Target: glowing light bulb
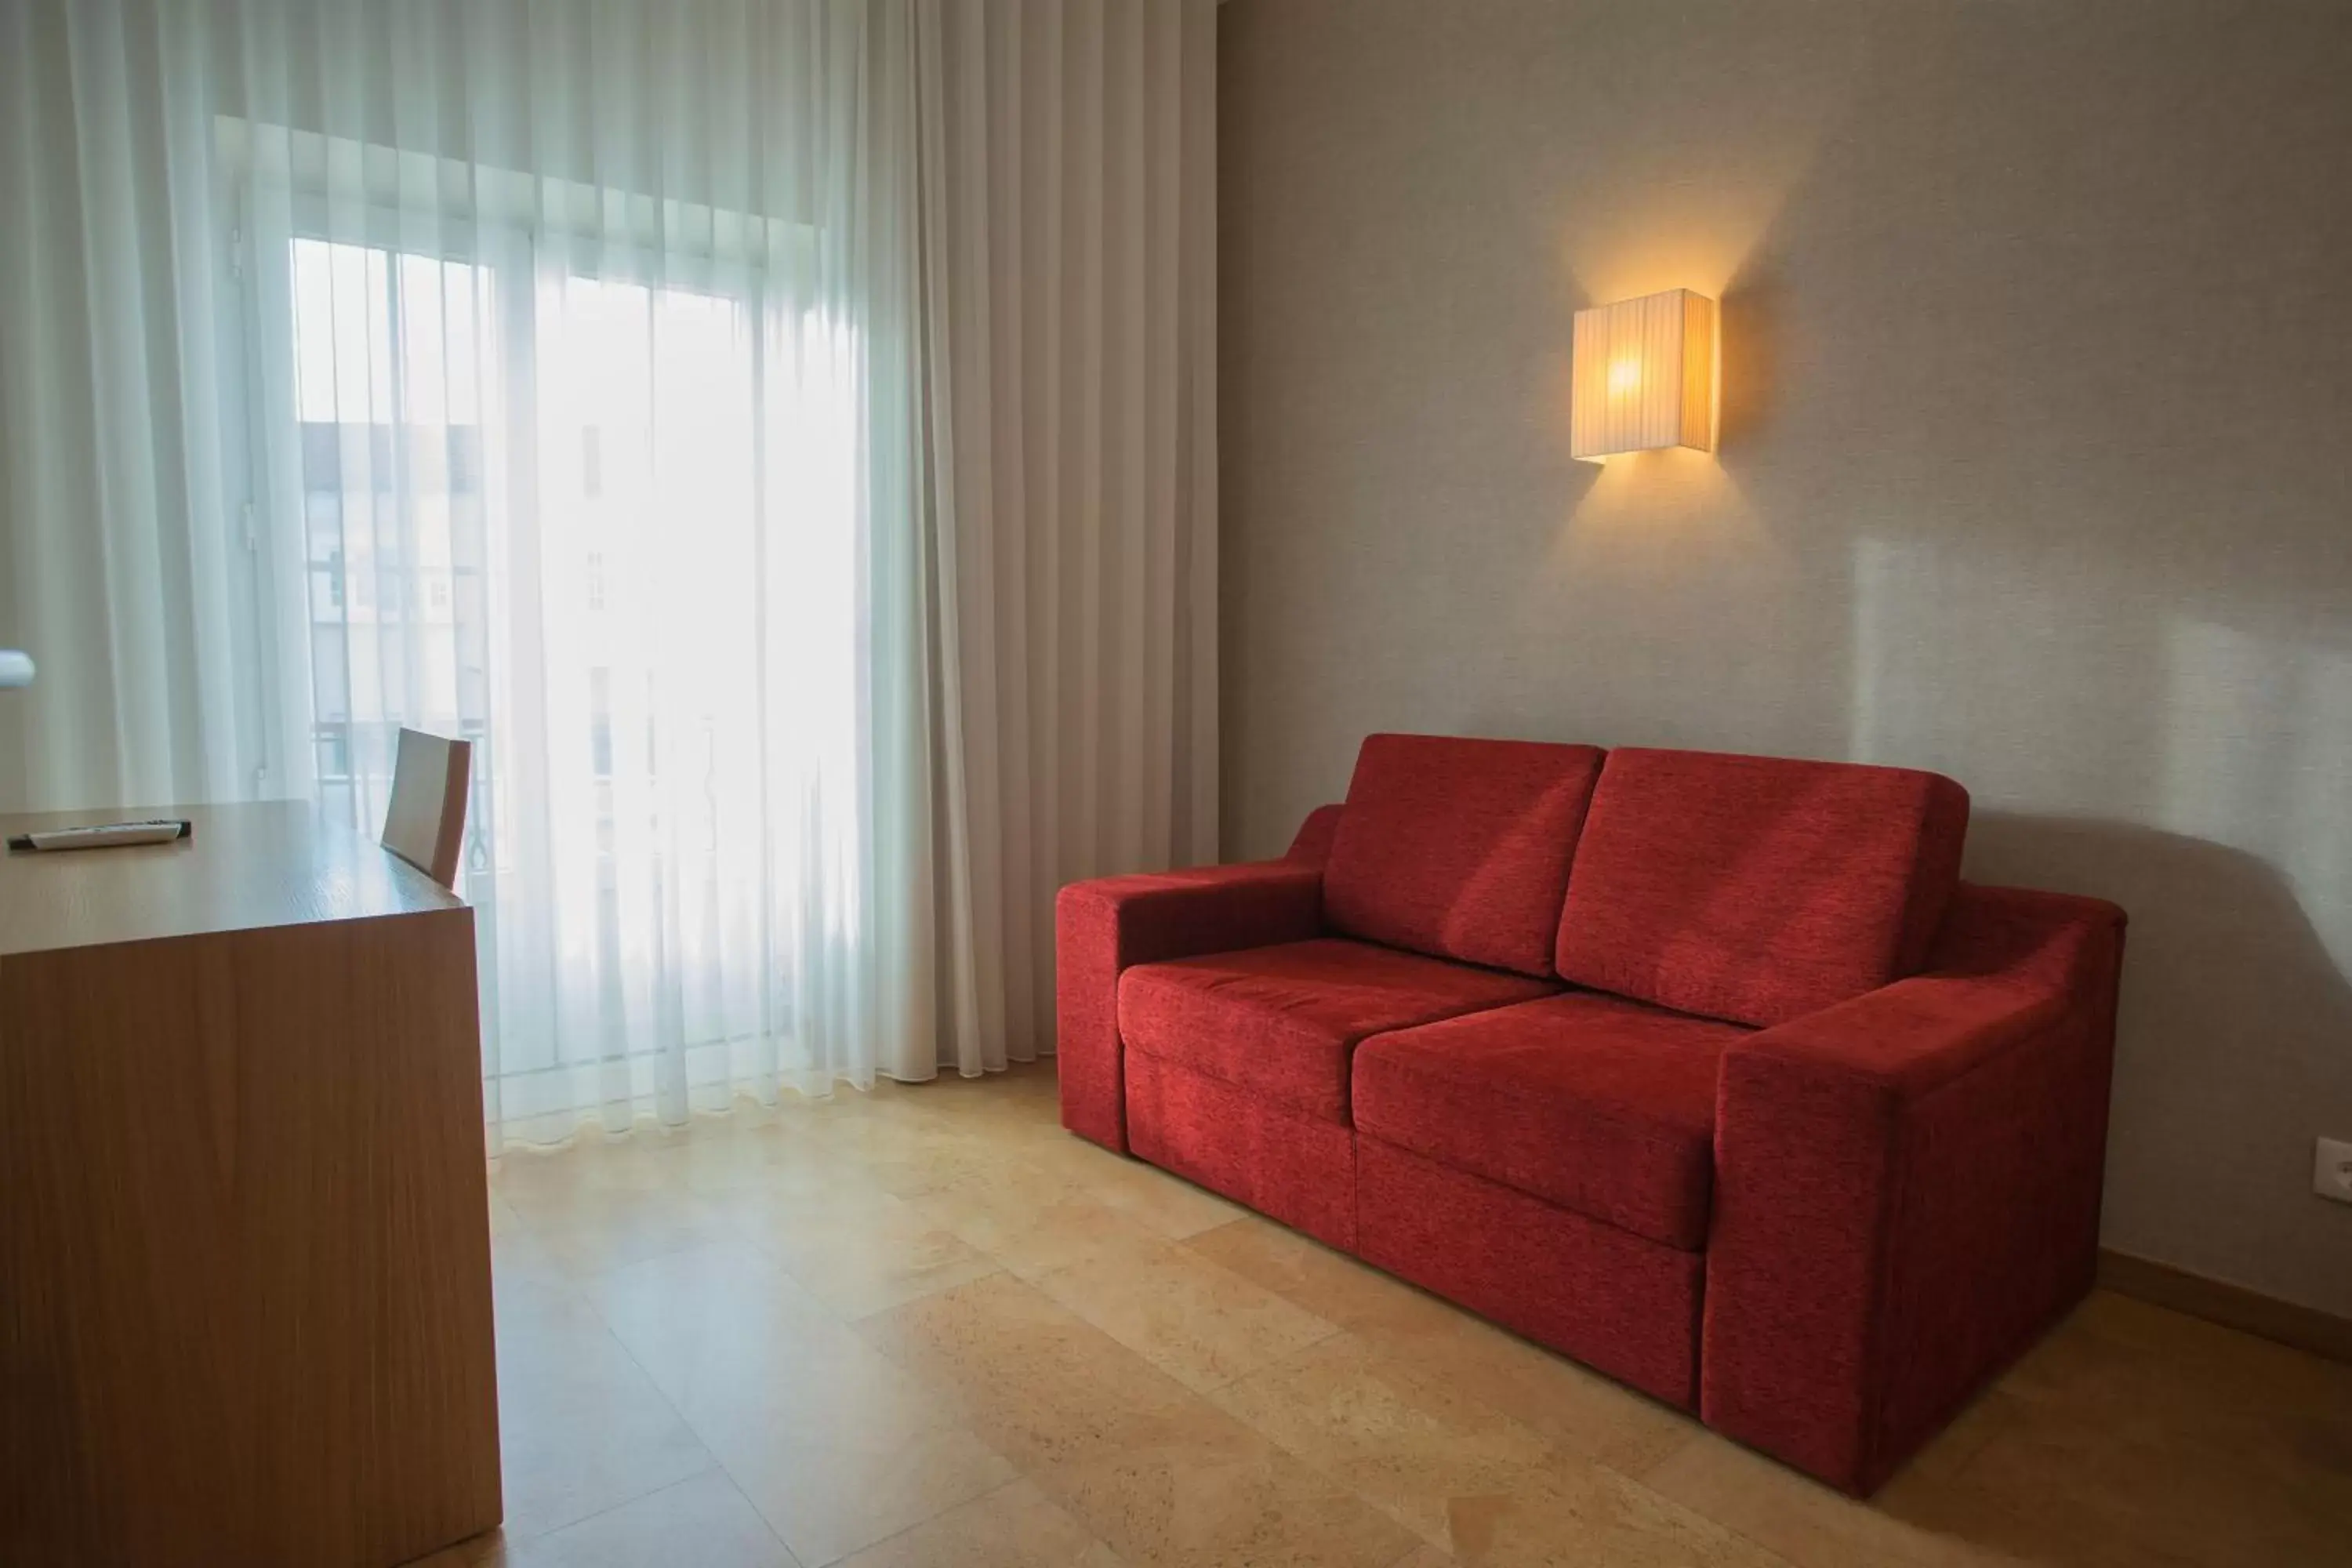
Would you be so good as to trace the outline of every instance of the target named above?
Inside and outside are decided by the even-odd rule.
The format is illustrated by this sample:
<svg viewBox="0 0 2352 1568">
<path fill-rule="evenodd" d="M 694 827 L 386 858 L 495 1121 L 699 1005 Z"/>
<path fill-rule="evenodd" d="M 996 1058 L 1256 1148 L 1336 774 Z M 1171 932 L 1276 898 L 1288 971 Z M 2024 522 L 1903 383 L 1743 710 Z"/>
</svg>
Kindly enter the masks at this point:
<svg viewBox="0 0 2352 1568">
<path fill-rule="evenodd" d="M 1610 394 L 1613 396 L 1628 395 L 1639 389 L 1642 378 L 1642 368 L 1638 360 L 1627 358 L 1615 361 L 1610 367 L 1608 384 Z"/>
</svg>

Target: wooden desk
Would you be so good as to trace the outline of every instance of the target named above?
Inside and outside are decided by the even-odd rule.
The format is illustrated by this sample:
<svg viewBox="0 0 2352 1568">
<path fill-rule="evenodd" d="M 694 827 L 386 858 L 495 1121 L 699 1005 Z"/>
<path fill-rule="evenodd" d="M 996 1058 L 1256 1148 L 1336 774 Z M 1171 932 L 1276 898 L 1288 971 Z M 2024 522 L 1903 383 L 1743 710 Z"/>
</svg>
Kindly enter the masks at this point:
<svg viewBox="0 0 2352 1568">
<path fill-rule="evenodd" d="M 12 1564 L 266 1564 L 364 1568 L 403 1562 L 498 1524 L 501 1515 L 472 910 L 377 847 L 290 804 L 0 818 L 0 832 L 157 814 L 193 818 L 194 839 L 164 846 L 0 857 L 0 1561 Z"/>
</svg>

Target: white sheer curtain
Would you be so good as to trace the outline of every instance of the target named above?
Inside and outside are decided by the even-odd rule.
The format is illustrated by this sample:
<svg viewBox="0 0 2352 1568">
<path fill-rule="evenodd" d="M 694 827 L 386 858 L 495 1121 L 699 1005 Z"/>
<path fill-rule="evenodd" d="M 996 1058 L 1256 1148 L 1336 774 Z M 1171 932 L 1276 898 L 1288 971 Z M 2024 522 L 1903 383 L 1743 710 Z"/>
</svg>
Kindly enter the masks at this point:
<svg viewBox="0 0 2352 1568">
<path fill-rule="evenodd" d="M 0 805 L 128 805 L 294 795 L 373 833 L 401 722 L 477 740 L 464 891 L 479 911 L 487 1098 L 495 1142 L 803 1089 L 990 1068 L 1050 1048 L 1051 895 L 1060 879 L 1214 852 L 1211 0 L 0 0 L 0 638 L 41 658 L 41 685 L 0 709 Z"/>
<path fill-rule="evenodd" d="M 1028 1057 L 1053 1031 L 1053 894 L 1082 876 L 1214 860 L 1217 846 L 1214 5 L 1212 0 L 1064 5 L 1027 0 L 943 0 L 918 10 L 926 384 L 935 457 L 929 526 L 941 564 L 941 890 L 940 1056 L 968 1073 Z"/>
</svg>

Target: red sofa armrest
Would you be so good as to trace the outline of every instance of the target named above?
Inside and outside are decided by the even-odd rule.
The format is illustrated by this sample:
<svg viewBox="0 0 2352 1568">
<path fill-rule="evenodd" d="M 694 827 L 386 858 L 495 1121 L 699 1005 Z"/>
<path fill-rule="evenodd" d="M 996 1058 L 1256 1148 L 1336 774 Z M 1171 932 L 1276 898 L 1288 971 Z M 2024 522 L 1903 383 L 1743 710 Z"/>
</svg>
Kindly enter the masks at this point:
<svg viewBox="0 0 2352 1568">
<path fill-rule="evenodd" d="M 1319 868 L 1327 864 L 1343 808 L 1337 803 L 1316 807 L 1303 821 L 1284 858 L 1286 861 L 1296 864 L 1310 864 Z"/>
<path fill-rule="evenodd" d="M 1321 864 L 1284 860 L 1095 879 L 1063 887 L 1056 901 L 1056 1021 L 1059 1086 L 1064 1126 L 1115 1151 L 1126 1152 L 1123 1049 L 1116 1020 L 1119 973 L 1134 964 L 1308 939 L 1321 933 Z"/>
<path fill-rule="evenodd" d="M 1872 1490 L 2090 1287 L 2095 1273 L 2123 912 L 2096 900 L 1962 885 L 1948 916 L 1928 971 L 1857 999 L 1753 1035 L 1725 1054 L 1717 1092 L 1715 1212 L 1706 1256 L 1700 1412 L 1710 1426 L 1856 1494 Z"/>
</svg>

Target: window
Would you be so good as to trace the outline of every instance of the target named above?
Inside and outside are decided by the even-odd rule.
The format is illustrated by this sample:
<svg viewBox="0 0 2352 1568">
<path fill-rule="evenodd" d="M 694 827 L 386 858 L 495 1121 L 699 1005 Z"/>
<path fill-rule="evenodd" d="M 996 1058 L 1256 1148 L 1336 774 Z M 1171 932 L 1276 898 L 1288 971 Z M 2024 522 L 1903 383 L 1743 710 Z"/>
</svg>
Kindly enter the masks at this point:
<svg viewBox="0 0 2352 1568">
<path fill-rule="evenodd" d="M 575 1066 L 638 1057 L 656 990 L 683 1009 L 654 1032 L 718 1054 L 797 1006 L 793 972 L 765 961 L 780 943 L 846 942 L 857 920 L 861 663 L 859 338 L 813 302 L 805 231 L 778 220 L 680 218 L 656 205 L 551 186 L 332 143 L 309 157 L 297 132 L 291 154 L 255 172 L 248 380 L 268 510 L 262 699 L 294 787 L 369 834 L 382 825 L 400 724 L 467 737 L 476 743 L 463 890 L 481 911 L 486 1017 L 504 1107 L 576 1104 Z M 778 926 L 775 910 L 815 910 L 806 927 Z"/>
<path fill-rule="evenodd" d="M 404 721 L 479 737 L 489 809 L 469 813 L 469 835 L 480 838 L 511 808 L 497 691 L 524 671 L 545 698 L 542 735 L 583 770 L 585 826 L 608 854 L 620 843 L 717 845 L 715 816 L 659 832 L 663 799 L 697 798 L 694 789 L 615 787 L 622 778 L 657 779 L 662 767 L 709 773 L 722 766 L 715 743 L 663 755 L 648 671 L 660 661 L 740 672 L 751 652 L 727 626 L 749 625 L 751 607 L 666 600 L 656 584 L 694 581 L 751 594 L 761 446 L 774 419 L 811 421 L 835 412 L 803 379 L 785 378 L 785 409 L 763 411 L 758 269 L 740 265 L 695 267 L 694 285 L 635 280 L 633 252 L 599 247 L 593 258 L 619 276 L 591 277 L 538 261 L 528 230 L 410 224 L 443 242 L 431 251 L 404 247 L 394 214 L 337 226 L 383 235 L 383 243 L 298 232 L 285 247 L 308 606 L 306 634 L 318 785 L 328 808 L 372 828 L 387 796 L 396 730 Z M 657 698 L 683 721 L 680 736 L 720 727 L 719 710 L 674 680 Z M 495 606 L 518 593 L 535 623 L 530 646 L 520 646 Z M 520 465 L 528 475 L 527 517 L 505 486 Z M 798 455 L 825 439 L 811 424 L 784 448 Z M 493 841 L 487 864 L 509 863 Z"/>
<path fill-rule="evenodd" d="M 591 744 L 591 772 L 600 780 L 609 780 L 614 773 L 611 698 L 611 672 L 609 668 L 596 668 L 589 671 L 589 716 Z"/>
<path fill-rule="evenodd" d="M 396 729 L 405 720 L 456 732 L 486 728 L 484 642 L 456 626 L 459 580 L 479 575 L 483 500 L 480 458 L 486 413 L 493 402 L 487 376 L 492 274 L 470 263 L 315 237 L 294 237 L 287 259 L 309 609 L 310 669 L 319 784 L 326 805 L 363 822 L 388 784 Z"/>
</svg>

